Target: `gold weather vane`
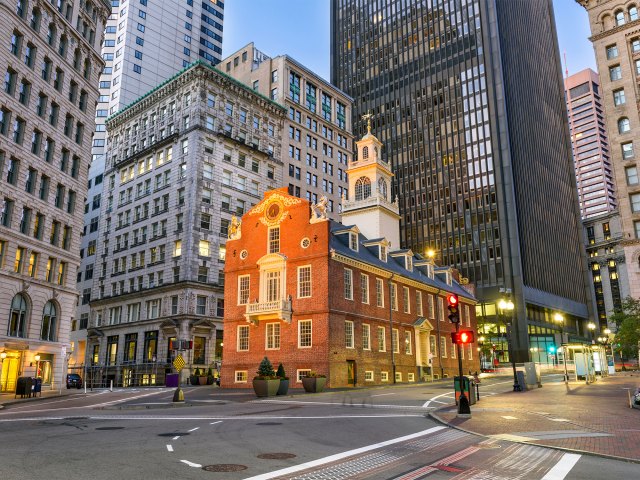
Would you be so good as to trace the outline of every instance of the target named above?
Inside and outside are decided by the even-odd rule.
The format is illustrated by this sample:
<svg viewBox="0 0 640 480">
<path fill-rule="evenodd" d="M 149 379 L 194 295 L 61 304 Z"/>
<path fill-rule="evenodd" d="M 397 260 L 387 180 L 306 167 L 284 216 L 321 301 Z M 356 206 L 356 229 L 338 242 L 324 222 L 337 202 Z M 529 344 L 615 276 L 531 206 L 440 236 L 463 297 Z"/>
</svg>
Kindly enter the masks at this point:
<svg viewBox="0 0 640 480">
<path fill-rule="evenodd" d="M 367 121 L 367 133 L 370 134 L 371 134 L 371 119 L 373 116 L 373 114 L 369 111 L 361 117 L 362 119 Z"/>
</svg>

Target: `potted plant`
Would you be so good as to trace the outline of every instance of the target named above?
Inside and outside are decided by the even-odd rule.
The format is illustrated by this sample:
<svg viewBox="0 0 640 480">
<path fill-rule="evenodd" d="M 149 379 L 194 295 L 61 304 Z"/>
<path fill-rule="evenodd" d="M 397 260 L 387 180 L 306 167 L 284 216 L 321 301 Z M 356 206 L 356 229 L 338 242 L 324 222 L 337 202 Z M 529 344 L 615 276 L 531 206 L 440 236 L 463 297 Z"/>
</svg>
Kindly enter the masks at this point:
<svg viewBox="0 0 640 480">
<path fill-rule="evenodd" d="M 287 377 L 282 363 L 280 363 L 277 370 L 276 375 L 280 379 L 280 383 L 279 388 L 276 395 L 286 395 L 288 391 L 289 385 L 289 378 Z"/>
<path fill-rule="evenodd" d="M 195 371 L 189 378 L 191 386 L 192 385 L 199 385 L 199 370 L 197 367 Z"/>
<path fill-rule="evenodd" d="M 213 372 L 211 368 L 210 367 L 207 371 L 207 379 L 206 383 L 207 385 L 211 385 L 214 383 L 215 379 L 213 375 Z"/>
<path fill-rule="evenodd" d="M 253 380 L 253 386 L 256 396 L 261 397 L 275 396 L 277 394 L 280 383 L 280 379 L 276 375 L 272 365 L 268 358 L 265 356 L 261 362 L 258 370 Z"/>
<path fill-rule="evenodd" d="M 326 382 L 326 375 L 321 374 L 311 371 L 304 377 L 302 379 L 303 386 L 306 392 L 310 393 L 323 392 Z"/>
</svg>

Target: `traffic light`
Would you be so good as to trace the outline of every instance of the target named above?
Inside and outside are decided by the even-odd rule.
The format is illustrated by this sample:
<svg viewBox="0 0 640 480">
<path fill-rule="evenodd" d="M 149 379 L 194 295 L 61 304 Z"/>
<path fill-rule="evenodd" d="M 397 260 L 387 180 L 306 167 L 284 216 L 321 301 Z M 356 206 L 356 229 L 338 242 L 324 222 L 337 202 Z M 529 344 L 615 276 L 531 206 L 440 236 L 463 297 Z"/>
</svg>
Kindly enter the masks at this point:
<svg viewBox="0 0 640 480">
<path fill-rule="evenodd" d="M 459 302 L 457 294 L 449 294 L 447 297 L 448 308 L 449 312 L 448 319 L 453 323 L 459 323 Z"/>
<path fill-rule="evenodd" d="M 451 333 L 452 341 L 453 344 L 469 344 L 474 342 L 474 332 L 465 330 L 464 331 L 454 332 Z"/>
</svg>

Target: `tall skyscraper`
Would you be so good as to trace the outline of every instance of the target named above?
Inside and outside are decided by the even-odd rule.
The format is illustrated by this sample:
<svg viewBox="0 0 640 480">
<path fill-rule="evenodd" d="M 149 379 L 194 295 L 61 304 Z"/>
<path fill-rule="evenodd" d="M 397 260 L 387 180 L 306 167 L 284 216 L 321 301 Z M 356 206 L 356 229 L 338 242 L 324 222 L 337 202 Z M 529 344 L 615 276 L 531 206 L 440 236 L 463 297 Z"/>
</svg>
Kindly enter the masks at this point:
<svg viewBox="0 0 640 480">
<path fill-rule="evenodd" d="M 110 1 L 52 2 L 1 0 L 0 7 L 3 23 L 0 33 L 0 65 L 5 79 L 0 101 L 0 310 L 0 391 L 15 391 L 17 376 L 39 376 L 45 385 L 55 388 L 65 381 L 66 361 L 70 353 L 69 332 L 78 297 L 74 282 L 79 263 L 79 254 L 82 225 L 82 201 L 86 186 L 99 74 L 103 64 L 99 54 L 104 28 L 112 6 Z"/>
<path fill-rule="evenodd" d="M 603 108 L 599 77 L 596 72 L 589 68 L 565 78 L 565 92 L 575 169 L 581 215 L 583 219 L 614 211 L 616 206 L 615 192 L 609 147 L 603 115 Z"/>
<path fill-rule="evenodd" d="M 192 1 L 158 0 L 112 1 L 113 11 L 107 22 L 102 50 L 105 66 L 101 73 L 99 83 L 100 93 L 96 112 L 91 164 L 88 185 L 89 190 L 85 206 L 85 224 L 81 247 L 82 262 L 78 277 L 77 287 L 82 295 L 71 335 L 74 343 L 74 354 L 70 359 L 70 368 L 83 369 L 86 360 L 85 341 L 95 262 L 95 254 L 98 237 L 98 218 L 101 204 L 107 135 L 105 123 L 108 118 L 163 82 L 191 63 L 199 59 L 215 65 L 220 61 L 223 29 L 224 3 L 216 0 Z"/>
<path fill-rule="evenodd" d="M 543 352 L 560 341 L 560 325 L 554 322 L 555 313 L 561 313 L 570 336 L 585 336 L 585 325 L 593 311 L 587 276 L 557 42 L 551 1 L 474 0 L 377 2 L 362 0 L 332 0 L 332 82 L 354 98 L 354 136 L 364 133 L 365 123 L 361 116 L 369 111 L 395 175 L 393 195 L 398 194 L 401 218 L 401 245 L 419 252 L 435 248 L 442 263 L 456 266 L 479 289 L 478 321 L 489 336 L 505 331 L 504 324 L 513 317 L 516 360 L 528 359 L 530 346 Z M 499 310 L 500 298 L 510 294 L 515 306 L 513 313 Z M 500 352 L 506 351 L 506 345 L 499 343 Z"/>
<path fill-rule="evenodd" d="M 622 237 L 620 244 L 624 250 L 624 259 L 629 278 L 629 294 L 634 298 L 640 298 L 640 194 L 640 182 L 638 174 L 638 156 L 636 152 L 640 150 L 640 116 L 638 106 L 639 100 L 637 79 L 640 72 L 640 37 L 636 31 L 640 21 L 638 6 L 621 0 L 599 1 L 577 0 L 588 12 L 592 35 L 590 39 L 593 44 L 600 77 L 606 124 L 611 150 L 611 157 L 616 185 Z"/>
<path fill-rule="evenodd" d="M 330 218 L 339 219 L 342 208 L 343 196 L 347 188 L 347 168 L 353 141 L 351 133 L 351 117 L 352 99 L 347 95 L 287 55 L 282 55 L 272 58 L 255 48 L 254 44 L 250 43 L 221 62 L 221 69 L 265 96 L 287 108 L 288 114 L 282 133 L 281 144 L 287 148 L 287 153 L 283 157 L 284 168 L 283 181 L 291 195 L 305 198 L 314 204 L 324 195 L 327 199 L 327 210 Z"/>
</svg>

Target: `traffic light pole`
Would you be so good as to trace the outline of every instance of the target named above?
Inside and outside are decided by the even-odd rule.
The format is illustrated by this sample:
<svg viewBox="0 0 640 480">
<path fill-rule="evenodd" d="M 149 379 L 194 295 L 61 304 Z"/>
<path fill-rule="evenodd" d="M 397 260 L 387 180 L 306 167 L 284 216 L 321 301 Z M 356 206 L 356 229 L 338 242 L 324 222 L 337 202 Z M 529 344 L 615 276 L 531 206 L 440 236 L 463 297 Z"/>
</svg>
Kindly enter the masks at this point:
<svg viewBox="0 0 640 480">
<path fill-rule="evenodd" d="M 458 399 L 458 414 L 464 414 L 469 415 L 471 414 L 470 407 L 470 400 L 466 397 L 464 388 L 463 373 L 463 367 L 461 355 L 461 347 L 460 343 L 456 343 L 457 354 L 459 373 L 459 377 L 460 395 Z M 455 323 L 456 333 L 460 332 L 459 321 Z"/>
</svg>

